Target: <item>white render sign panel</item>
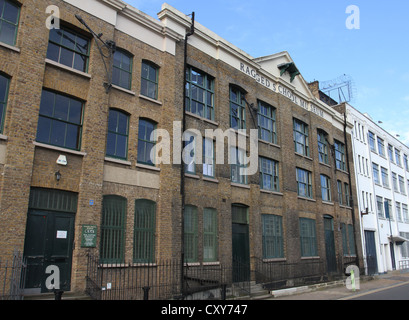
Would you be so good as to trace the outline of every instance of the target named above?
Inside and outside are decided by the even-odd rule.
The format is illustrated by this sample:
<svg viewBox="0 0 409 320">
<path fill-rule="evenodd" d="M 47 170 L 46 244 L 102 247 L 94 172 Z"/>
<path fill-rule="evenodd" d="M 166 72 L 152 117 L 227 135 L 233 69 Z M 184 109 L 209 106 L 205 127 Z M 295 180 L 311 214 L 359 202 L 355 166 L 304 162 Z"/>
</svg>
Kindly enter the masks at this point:
<svg viewBox="0 0 409 320">
<path fill-rule="evenodd" d="M 292 102 L 308 111 L 312 112 L 320 117 L 324 118 L 324 112 L 319 108 L 313 104 L 306 101 L 300 97 L 293 93 L 293 91 L 280 84 L 266 78 L 258 74 L 256 70 L 247 66 L 243 63 L 240 63 L 240 70 L 255 80 L 262 85 L 270 89 L 275 92 L 277 92 L 291 100 Z"/>
</svg>

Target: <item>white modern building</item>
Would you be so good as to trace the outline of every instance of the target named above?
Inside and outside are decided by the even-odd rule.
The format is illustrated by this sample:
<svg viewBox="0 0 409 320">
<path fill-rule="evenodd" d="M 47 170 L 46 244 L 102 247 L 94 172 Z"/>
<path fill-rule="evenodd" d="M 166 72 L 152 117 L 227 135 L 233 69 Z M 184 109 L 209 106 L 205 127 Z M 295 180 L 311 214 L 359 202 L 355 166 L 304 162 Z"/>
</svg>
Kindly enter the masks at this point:
<svg viewBox="0 0 409 320">
<path fill-rule="evenodd" d="M 409 238 L 409 216 L 408 212 L 409 200 L 409 148 L 394 136 L 386 131 L 374 120 L 367 114 L 363 114 L 351 106 L 346 104 L 348 119 L 354 123 L 353 138 L 353 149 L 357 190 L 358 207 L 360 212 L 361 232 L 365 265 L 367 274 L 382 273 L 401 268 L 403 264 L 407 264 L 409 260 L 409 242 L 405 240 Z"/>
</svg>

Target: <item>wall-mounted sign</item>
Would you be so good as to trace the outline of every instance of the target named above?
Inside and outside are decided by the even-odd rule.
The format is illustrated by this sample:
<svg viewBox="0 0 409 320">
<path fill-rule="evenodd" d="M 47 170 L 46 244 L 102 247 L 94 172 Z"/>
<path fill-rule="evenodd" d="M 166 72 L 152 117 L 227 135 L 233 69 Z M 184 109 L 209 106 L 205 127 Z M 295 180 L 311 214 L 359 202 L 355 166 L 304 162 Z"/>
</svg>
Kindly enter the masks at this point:
<svg viewBox="0 0 409 320">
<path fill-rule="evenodd" d="M 280 84 L 276 83 L 272 80 L 270 80 L 262 76 L 254 69 L 250 67 L 245 65 L 244 63 L 240 63 L 240 71 L 246 74 L 252 78 L 257 82 L 273 91 L 273 92 L 277 92 L 282 95 L 291 100 L 295 104 L 319 116 L 324 118 L 324 112 L 317 106 L 303 99 L 298 95 L 291 90 L 287 88 Z"/>
<path fill-rule="evenodd" d="M 82 225 L 82 226 L 81 247 L 86 248 L 92 248 L 96 247 L 97 233 L 97 226 L 95 225 Z"/>
</svg>

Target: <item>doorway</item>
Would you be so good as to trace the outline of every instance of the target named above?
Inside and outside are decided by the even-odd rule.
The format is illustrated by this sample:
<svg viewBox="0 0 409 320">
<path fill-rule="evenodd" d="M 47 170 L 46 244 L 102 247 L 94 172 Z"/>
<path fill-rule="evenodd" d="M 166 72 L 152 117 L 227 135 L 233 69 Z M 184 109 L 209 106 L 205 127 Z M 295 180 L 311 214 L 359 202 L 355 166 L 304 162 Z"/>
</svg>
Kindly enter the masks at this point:
<svg viewBox="0 0 409 320">
<path fill-rule="evenodd" d="M 330 273 L 336 273 L 337 271 L 336 256 L 335 248 L 334 233 L 334 229 L 333 218 L 330 216 L 324 216 L 324 224 L 325 242 L 326 256 L 327 268 L 327 272 Z"/>
<path fill-rule="evenodd" d="M 27 270 L 25 287 L 29 292 L 36 293 L 43 293 L 51 291 L 58 288 L 64 291 L 70 291 L 71 287 L 71 274 L 75 219 L 75 213 L 70 211 L 76 210 L 77 198 L 76 194 L 55 190 L 39 189 L 32 189 L 30 196 L 30 208 L 28 212 L 25 238 L 24 255 L 27 261 Z M 52 286 L 47 288 L 45 280 L 52 275 Z M 46 268 L 52 265 L 52 269 Z M 59 283 L 55 282 L 59 279 Z"/>
<path fill-rule="evenodd" d="M 248 207 L 243 205 L 233 204 L 232 207 L 232 247 L 233 269 L 233 282 L 242 282 L 250 280 L 250 254 L 249 235 L 248 212 Z"/>
<path fill-rule="evenodd" d="M 367 269 L 367 274 L 370 275 L 374 275 L 378 273 L 377 256 L 376 249 L 375 236 L 375 232 L 373 231 L 369 231 L 365 230 L 364 232 L 365 240 L 366 255 Z"/>
</svg>

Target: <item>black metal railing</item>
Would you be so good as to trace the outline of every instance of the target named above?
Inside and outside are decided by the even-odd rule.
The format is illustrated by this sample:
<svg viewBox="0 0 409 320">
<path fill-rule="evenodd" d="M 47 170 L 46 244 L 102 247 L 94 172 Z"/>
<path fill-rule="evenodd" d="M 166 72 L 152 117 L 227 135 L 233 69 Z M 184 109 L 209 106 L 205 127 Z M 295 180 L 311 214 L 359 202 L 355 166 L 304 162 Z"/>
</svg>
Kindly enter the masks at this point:
<svg viewBox="0 0 409 320">
<path fill-rule="evenodd" d="M 221 300 L 234 297 L 251 295 L 251 281 L 260 284 L 267 290 L 272 290 L 324 282 L 331 278 L 342 278 L 348 265 L 356 263 L 356 257 L 338 257 L 338 272 L 329 274 L 326 270 L 326 262 L 322 259 L 302 259 L 296 262 L 278 261 L 272 261 L 255 258 L 244 262 L 237 259 L 232 259 L 232 263 L 225 265 L 220 263 L 210 264 L 192 263 L 183 265 L 183 278 L 180 277 L 182 273 L 180 260 L 166 260 L 151 264 L 136 264 L 132 263 L 102 264 L 98 258 L 88 255 L 87 286 L 86 291 L 92 298 L 100 300 L 146 300 L 191 299 L 198 300 L 217 299 Z"/>
<path fill-rule="evenodd" d="M 97 258 L 89 254 L 88 258 L 86 282 L 86 293 L 90 295 L 93 299 L 102 300 L 146 300 L 151 299 L 156 300 L 171 299 L 181 292 L 179 282 L 180 267 L 178 261 L 163 261 L 153 264 L 136 264 L 130 263 L 126 264 L 120 263 L 104 264 Z"/>
<path fill-rule="evenodd" d="M 302 285 L 313 282 L 320 282 L 326 280 L 325 276 L 326 274 L 324 269 L 325 265 L 320 259 L 303 260 L 292 263 L 285 261 L 270 261 L 257 258 L 255 260 L 255 277 L 256 283 L 263 284 L 264 287 L 270 290 Z"/>
<path fill-rule="evenodd" d="M 3 261 L 0 258 L 0 300 L 23 300 L 23 292 L 25 284 L 25 278 L 27 265 L 22 255 L 19 251 L 15 250 L 11 259 Z"/>
</svg>

